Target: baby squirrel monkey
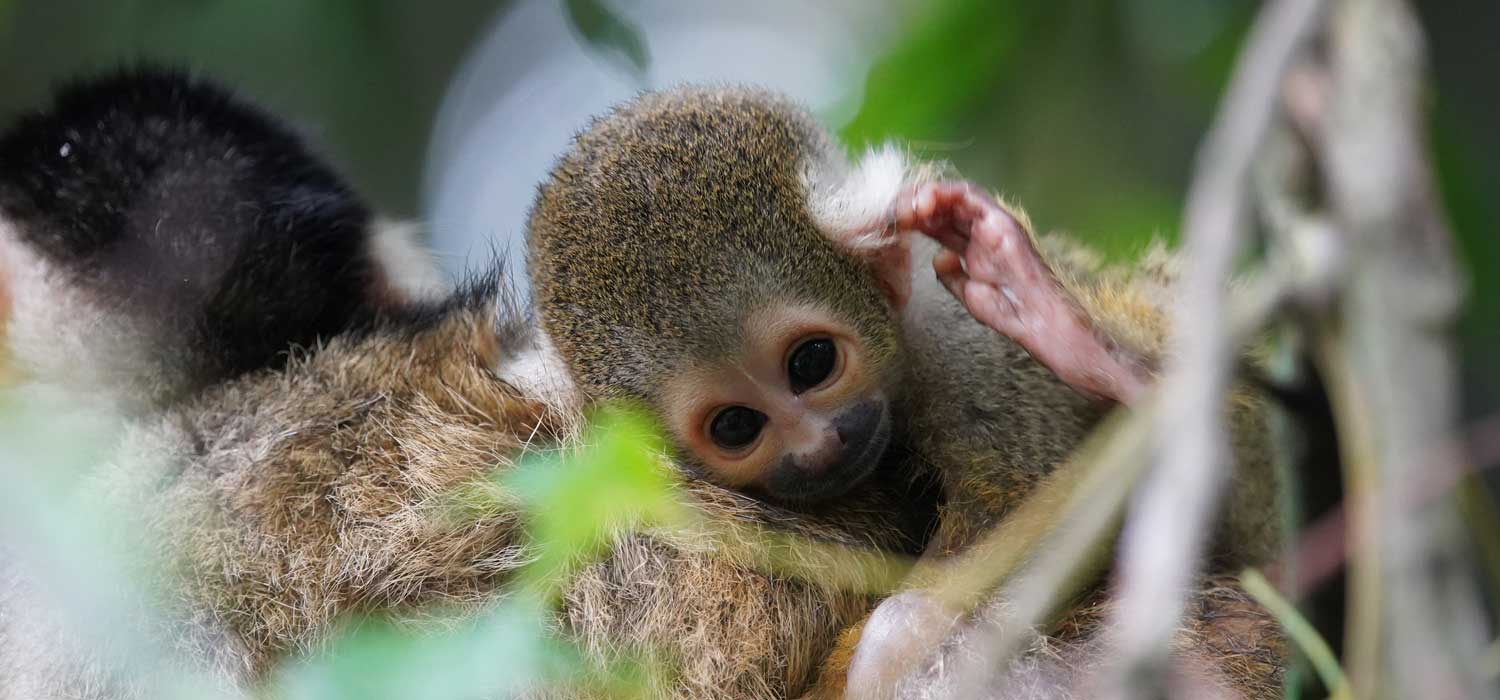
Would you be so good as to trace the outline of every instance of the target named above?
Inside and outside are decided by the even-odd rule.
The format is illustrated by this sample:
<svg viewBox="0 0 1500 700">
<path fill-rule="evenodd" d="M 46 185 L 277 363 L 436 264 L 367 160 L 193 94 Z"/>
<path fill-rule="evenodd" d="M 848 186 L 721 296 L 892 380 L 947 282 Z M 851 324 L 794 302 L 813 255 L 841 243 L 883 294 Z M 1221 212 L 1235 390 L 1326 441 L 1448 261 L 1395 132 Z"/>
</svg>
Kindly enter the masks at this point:
<svg viewBox="0 0 1500 700">
<path fill-rule="evenodd" d="M 1073 449 L 1114 403 L 1130 403 L 1150 385 L 1152 360 L 1166 331 L 1159 300 L 1146 290 L 1089 278 L 1098 272 L 1065 251 L 1049 266 L 1029 232 L 1025 219 L 966 183 L 936 182 L 892 149 L 878 151 L 851 168 L 828 133 L 805 112 L 777 96 L 747 89 L 689 88 L 643 96 L 595 122 L 561 160 L 540 192 L 529 226 L 530 269 L 541 326 L 587 395 L 640 401 L 660 415 L 686 467 L 715 482 L 792 507 L 813 510 L 835 499 L 857 499 L 866 480 L 933 471 L 942 483 L 944 502 L 926 551 L 938 555 L 959 552 L 992 526 Z M 1273 487 L 1235 496 L 1219 539 L 1237 563 L 1270 553 Z M 1271 484 L 1270 461 L 1256 457 L 1240 468 Z M 1251 415 L 1249 443 L 1264 444 L 1261 424 Z M 915 271 L 930 262 L 934 275 Z"/>
<path fill-rule="evenodd" d="M 784 503 L 811 505 L 842 496 L 869 475 L 918 414 L 931 409 L 935 396 L 923 390 L 929 374 L 949 368 L 909 341 L 916 334 L 966 336 L 912 301 L 910 249 L 896 231 L 923 231 L 948 247 L 932 260 L 940 279 L 974 316 L 1007 336 L 1084 395 L 1129 401 L 1149 382 L 1143 362 L 1106 338 L 1078 308 L 1034 249 L 1023 226 L 992 199 L 963 184 L 910 185 L 913 176 L 895 151 L 882 152 L 851 172 L 825 132 L 803 112 L 771 95 L 749 91 L 692 89 L 646 96 L 583 133 L 542 189 L 530 226 L 531 271 L 542 325 L 588 394 L 636 399 L 656 409 L 692 466 L 714 481 Z M 1019 353 L 987 329 L 978 349 L 995 364 L 989 375 L 1009 376 Z M 963 376 L 973 392 L 1016 391 L 1012 381 Z M 942 454 L 920 457 L 943 471 Z"/>
</svg>

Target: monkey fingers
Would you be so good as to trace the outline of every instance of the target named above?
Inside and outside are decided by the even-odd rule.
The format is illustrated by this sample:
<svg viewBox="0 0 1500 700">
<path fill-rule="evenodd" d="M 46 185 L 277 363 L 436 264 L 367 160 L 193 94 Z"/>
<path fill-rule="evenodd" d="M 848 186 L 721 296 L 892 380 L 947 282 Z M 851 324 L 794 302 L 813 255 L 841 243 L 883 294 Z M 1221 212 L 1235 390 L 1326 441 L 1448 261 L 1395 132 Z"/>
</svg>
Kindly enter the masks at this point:
<svg viewBox="0 0 1500 700">
<path fill-rule="evenodd" d="M 1024 225 L 994 198 L 971 184 L 946 182 L 921 185 L 898 200 L 895 219 L 899 229 L 920 231 L 945 246 L 933 261 L 934 271 L 945 286 L 976 319 L 1013 340 L 1070 386 L 1087 394 L 1124 403 L 1133 402 L 1150 382 L 1150 375 L 1140 360 L 1108 339 L 1056 277 L 1038 251 Z"/>
</svg>

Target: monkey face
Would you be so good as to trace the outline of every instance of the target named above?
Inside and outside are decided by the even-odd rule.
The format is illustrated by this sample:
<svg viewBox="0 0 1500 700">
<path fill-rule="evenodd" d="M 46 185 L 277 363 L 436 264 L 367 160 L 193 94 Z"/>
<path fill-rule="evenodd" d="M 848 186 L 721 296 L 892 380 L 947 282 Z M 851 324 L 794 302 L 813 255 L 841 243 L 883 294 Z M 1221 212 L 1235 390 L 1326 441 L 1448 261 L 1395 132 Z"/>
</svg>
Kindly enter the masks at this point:
<svg viewBox="0 0 1500 700">
<path fill-rule="evenodd" d="M 841 322 L 831 313 L 813 309 L 773 305 L 751 314 L 744 323 L 742 350 L 727 359 L 687 361 L 665 384 L 662 403 L 666 422 L 679 443 L 714 480 L 731 487 L 753 490 L 782 503 L 811 504 L 844 495 L 872 472 L 890 443 L 892 416 L 881 360 L 850 323 Z"/>
</svg>

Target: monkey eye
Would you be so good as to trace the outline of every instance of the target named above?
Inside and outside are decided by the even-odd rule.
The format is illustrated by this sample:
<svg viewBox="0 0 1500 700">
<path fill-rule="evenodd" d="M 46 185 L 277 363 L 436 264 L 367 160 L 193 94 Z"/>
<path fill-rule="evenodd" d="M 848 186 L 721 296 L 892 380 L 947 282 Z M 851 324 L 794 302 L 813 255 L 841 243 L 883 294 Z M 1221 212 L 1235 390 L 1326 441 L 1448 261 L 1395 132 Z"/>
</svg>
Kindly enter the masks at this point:
<svg viewBox="0 0 1500 700">
<path fill-rule="evenodd" d="M 836 365 L 838 354 L 832 338 L 816 338 L 804 342 L 792 351 L 788 361 L 788 375 L 793 393 L 799 394 L 824 382 L 832 373 Z"/>
<path fill-rule="evenodd" d="M 722 409 L 712 420 L 710 426 L 710 436 L 716 445 L 725 450 L 738 450 L 753 443 L 767 421 L 767 415 L 742 405 L 734 405 Z"/>
</svg>

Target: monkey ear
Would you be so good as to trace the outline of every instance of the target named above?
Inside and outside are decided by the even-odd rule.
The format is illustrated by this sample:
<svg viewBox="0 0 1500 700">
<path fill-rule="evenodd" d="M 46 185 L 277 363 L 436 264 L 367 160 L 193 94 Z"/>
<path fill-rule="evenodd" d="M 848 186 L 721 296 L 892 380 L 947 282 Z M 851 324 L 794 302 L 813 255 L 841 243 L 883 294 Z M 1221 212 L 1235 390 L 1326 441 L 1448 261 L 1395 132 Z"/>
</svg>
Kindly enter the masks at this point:
<svg viewBox="0 0 1500 700">
<path fill-rule="evenodd" d="M 888 144 L 872 150 L 853 168 L 825 166 L 811 178 L 809 190 L 809 210 L 821 231 L 840 250 L 868 262 L 889 302 L 898 310 L 904 308 L 911 291 L 911 267 L 909 239 L 895 225 L 895 207 L 897 202 L 918 180 L 905 153 Z"/>
</svg>

